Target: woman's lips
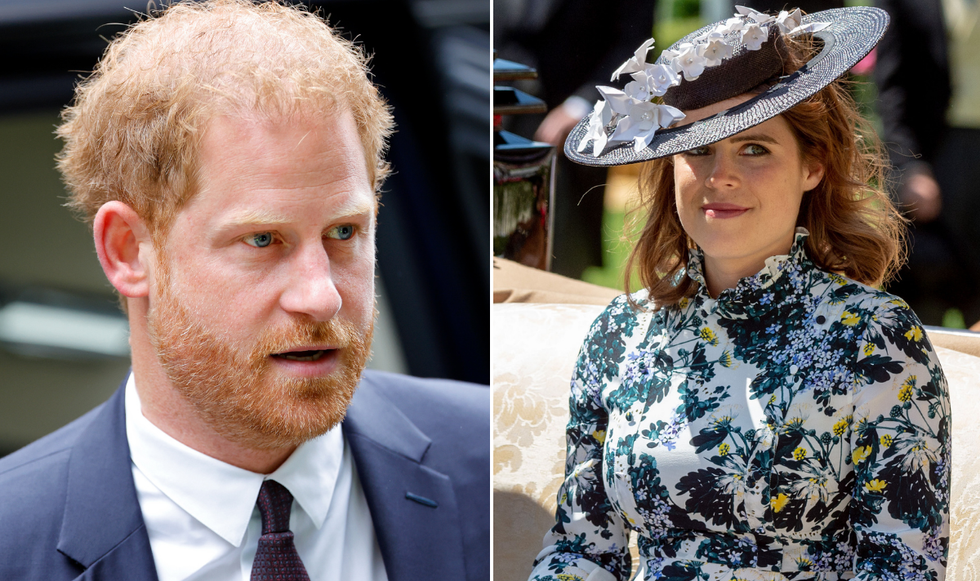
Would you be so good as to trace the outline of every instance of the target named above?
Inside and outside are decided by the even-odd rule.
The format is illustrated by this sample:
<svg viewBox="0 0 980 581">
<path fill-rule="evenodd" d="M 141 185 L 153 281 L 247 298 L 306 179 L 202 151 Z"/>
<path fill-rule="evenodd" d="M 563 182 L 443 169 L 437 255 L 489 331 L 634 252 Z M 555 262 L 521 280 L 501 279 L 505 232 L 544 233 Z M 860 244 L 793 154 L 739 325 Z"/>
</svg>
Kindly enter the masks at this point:
<svg viewBox="0 0 980 581">
<path fill-rule="evenodd" d="M 712 203 L 701 206 L 707 218 L 726 219 L 737 217 L 747 212 L 749 208 L 744 207 L 733 204 L 719 203 Z"/>
</svg>

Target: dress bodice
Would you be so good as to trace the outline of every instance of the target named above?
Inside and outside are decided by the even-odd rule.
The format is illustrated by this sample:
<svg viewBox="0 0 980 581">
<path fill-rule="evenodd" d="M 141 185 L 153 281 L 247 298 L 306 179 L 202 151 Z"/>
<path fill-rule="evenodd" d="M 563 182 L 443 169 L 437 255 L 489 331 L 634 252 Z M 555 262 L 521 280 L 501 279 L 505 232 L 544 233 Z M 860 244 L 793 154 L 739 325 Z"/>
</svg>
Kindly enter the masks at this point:
<svg viewBox="0 0 980 581">
<path fill-rule="evenodd" d="M 628 578 L 627 530 L 636 531 L 645 579 L 763 579 L 942 578 L 948 541 L 949 403 L 945 378 L 922 326 L 903 300 L 817 268 L 805 254 L 806 231 L 799 232 L 789 255 L 770 258 L 763 270 L 713 299 L 705 291 L 700 254 L 693 252 L 687 273 L 700 284 L 699 292 L 676 305 L 653 311 L 644 291 L 633 296 L 637 309 L 619 296 L 595 322 L 580 353 L 572 386 L 565 483 L 559 493 L 557 524 L 548 535 L 531 579 L 585 578 L 598 565 L 620 580 Z"/>
</svg>

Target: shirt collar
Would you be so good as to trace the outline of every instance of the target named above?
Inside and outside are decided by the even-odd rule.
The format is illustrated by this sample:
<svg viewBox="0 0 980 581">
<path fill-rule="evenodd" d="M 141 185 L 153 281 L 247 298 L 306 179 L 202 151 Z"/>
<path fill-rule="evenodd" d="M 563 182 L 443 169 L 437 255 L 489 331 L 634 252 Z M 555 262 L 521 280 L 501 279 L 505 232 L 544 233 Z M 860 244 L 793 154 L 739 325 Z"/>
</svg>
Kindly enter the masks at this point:
<svg viewBox="0 0 980 581">
<path fill-rule="evenodd" d="M 177 505 L 234 546 L 241 546 L 263 481 L 272 478 L 287 488 L 318 529 L 323 525 L 332 498 L 344 451 L 343 435 L 339 424 L 323 435 L 303 443 L 274 473 L 265 475 L 242 469 L 205 455 L 181 443 L 158 428 L 143 416 L 132 372 L 125 387 L 126 426 L 132 461 L 148 480 Z"/>
<path fill-rule="evenodd" d="M 771 286 L 788 270 L 793 266 L 806 261 L 805 242 L 810 233 L 803 227 L 797 227 L 794 236 L 794 241 L 789 254 L 772 256 L 766 259 L 764 267 L 755 275 L 746 277 L 740 280 L 734 289 L 723 290 L 722 297 L 727 293 L 735 295 L 741 295 L 749 291 L 766 289 Z M 689 250 L 689 257 L 686 275 L 701 286 L 703 292 L 707 293 L 703 269 L 704 260 L 702 250 L 699 247 Z"/>
</svg>

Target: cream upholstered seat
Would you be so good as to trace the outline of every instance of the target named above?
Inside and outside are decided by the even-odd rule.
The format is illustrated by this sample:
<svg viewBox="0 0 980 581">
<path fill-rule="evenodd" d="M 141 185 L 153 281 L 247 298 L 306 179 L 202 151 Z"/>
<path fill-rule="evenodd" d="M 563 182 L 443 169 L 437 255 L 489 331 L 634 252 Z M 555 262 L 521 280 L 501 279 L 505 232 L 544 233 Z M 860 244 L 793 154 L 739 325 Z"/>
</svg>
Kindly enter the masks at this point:
<svg viewBox="0 0 980 581">
<path fill-rule="evenodd" d="M 568 415 L 568 387 L 578 349 L 590 325 L 604 307 L 597 304 L 505 303 L 492 305 L 493 396 L 494 400 L 494 580 L 499 581 L 522 581 L 527 579 L 533 559 L 540 550 L 542 538 L 553 522 L 557 491 L 564 475 L 564 430 Z M 980 401 L 980 356 L 980 334 L 930 332 L 949 380 L 953 408 L 952 535 L 947 580 L 954 581 L 980 580 Z"/>
</svg>

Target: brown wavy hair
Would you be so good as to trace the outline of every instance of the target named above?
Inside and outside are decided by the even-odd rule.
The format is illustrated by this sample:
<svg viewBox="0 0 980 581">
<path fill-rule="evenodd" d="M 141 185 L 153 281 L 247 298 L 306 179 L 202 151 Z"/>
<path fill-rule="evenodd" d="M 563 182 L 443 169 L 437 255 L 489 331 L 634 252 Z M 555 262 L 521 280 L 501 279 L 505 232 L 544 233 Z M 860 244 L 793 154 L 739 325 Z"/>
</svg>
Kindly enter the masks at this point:
<svg viewBox="0 0 980 581">
<path fill-rule="evenodd" d="M 138 22 L 112 41 L 92 75 L 78 85 L 74 103 L 62 113 L 63 122 L 56 133 L 65 142 L 57 163 L 70 194 L 68 205 L 90 223 L 104 203 L 118 199 L 133 208 L 147 223 L 155 237 L 167 232 L 177 213 L 195 193 L 198 149 L 209 119 L 217 115 L 242 116 L 271 120 L 324 115 L 347 109 L 354 118 L 363 148 L 370 181 L 377 191 L 390 170 L 383 156 L 393 127 L 392 115 L 369 76 L 368 58 L 360 47 L 342 37 L 318 16 L 303 9 L 274 1 L 257 4 L 249 0 L 213 0 L 177 3 Z"/>
<path fill-rule="evenodd" d="M 881 286 L 892 278 L 905 260 L 906 221 L 895 207 L 885 191 L 885 161 L 880 142 L 873 128 L 860 114 L 844 80 L 839 79 L 783 114 L 798 142 L 804 163 L 821 163 L 824 168 L 824 176 L 816 188 L 804 194 L 796 224 L 811 232 L 805 244 L 807 253 L 819 269 L 840 274 L 872 286 Z M 636 241 L 626 263 L 626 291 L 630 291 L 630 274 L 636 271 L 640 282 L 648 291 L 654 309 L 672 305 L 696 292 L 697 284 L 685 274 L 689 250 L 695 247 L 693 240 L 683 231 L 676 208 L 672 157 L 650 161 L 640 170 L 638 203 L 629 211 L 630 222 Z M 808 44 L 787 42 L 791 53 L 784 66 L 784 75 L 799 68 L 814 48 Z"/>
</svg>

